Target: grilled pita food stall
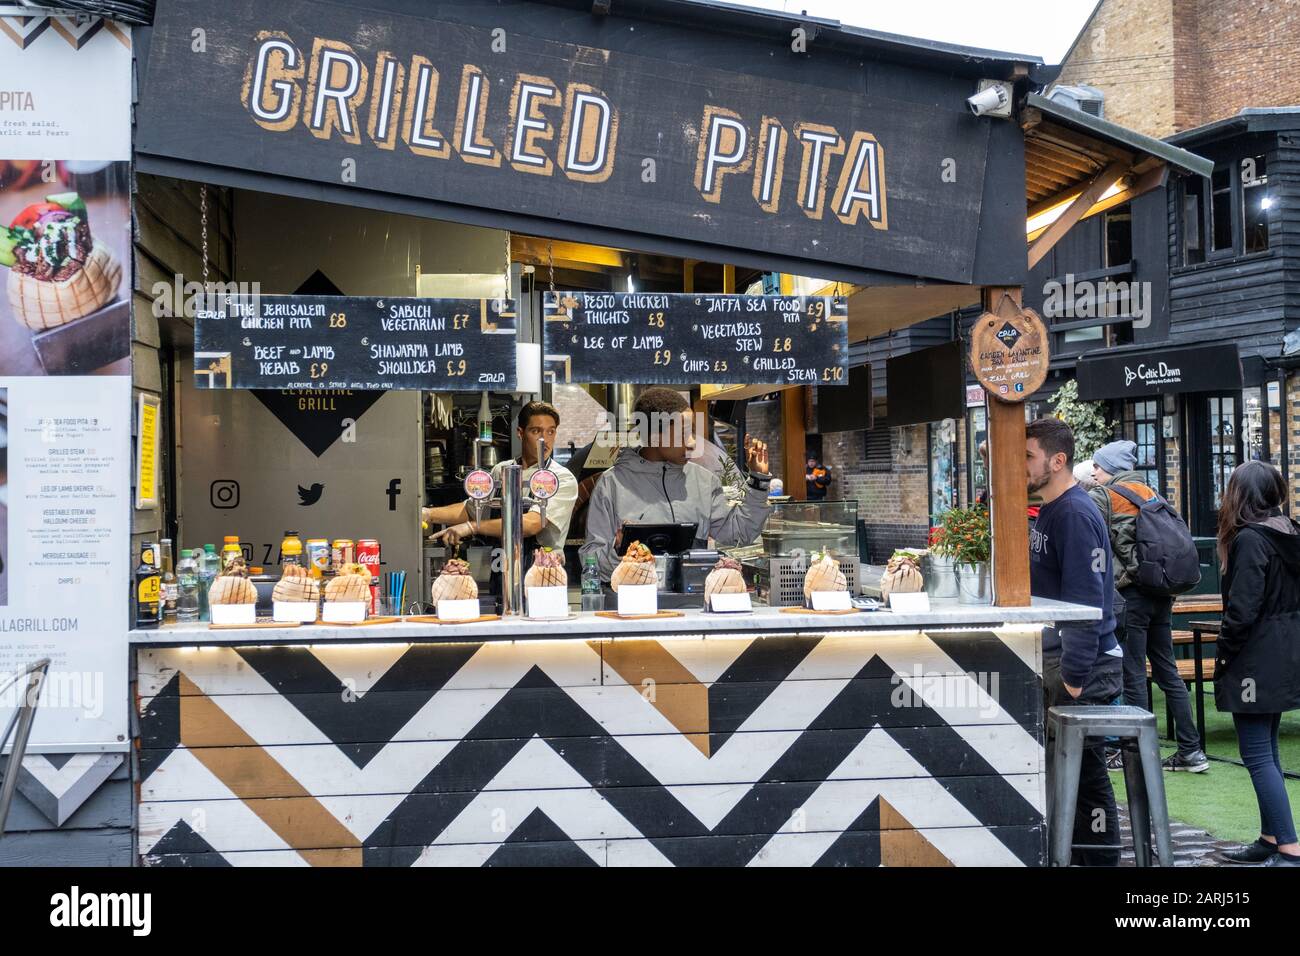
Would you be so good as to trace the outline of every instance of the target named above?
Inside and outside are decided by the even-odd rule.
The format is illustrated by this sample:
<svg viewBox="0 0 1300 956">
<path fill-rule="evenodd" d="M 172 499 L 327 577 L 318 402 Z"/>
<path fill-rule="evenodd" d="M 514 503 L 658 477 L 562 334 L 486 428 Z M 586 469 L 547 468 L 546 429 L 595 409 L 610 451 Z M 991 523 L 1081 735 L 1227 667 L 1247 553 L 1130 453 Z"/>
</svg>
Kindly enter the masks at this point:
<svg viewBox="0 0 1300 956">
<path fill-rule="evenodd" d="M 305 0 L 266 6 L 235 0 L 220 23 L 202 20 L 210 56 L 191 52 L 202 4 L 165 1 L 142 49 L 136 152 L 146 217 L 169 203 L 201 213 L 170 221 L 203 256 L 189 276 L 209 283 L 196 314 L 163 321 L 161 390 L 187 431 L 173 464 L 185 477 L 162 512 L 191 547 L 229 527 L 236 555 L 216 580 L 245 580 L 240 564 L 280 565 L 265 585 L 319 604 L 297 622 L 239 599 L 217 619 L 132 630 L 139 856 L 148 865 L 674 864 L 1043 865 L 1045 854 L 1040 631 L 1056 622 L 1097 618 L 1098 610 L 1029 599 L 1022 405 L 1047 366 L 1046 330 L 1018 304 L 1025 273 L 1026 95 L 1039 87 L 1035 59 L 885 36 L 795 17 L 672 2 L 622 5 L 615 16 L 564 2 L 495 7 L 388 0 L 361 13 Z M 426 569 L 414 506 L 425 457 L 396 483 L 385 457 L 419 440 L 431 413 L 518 404 L 567 382 L 626 396 L 634 384 L 683 390 L 707 421 L 709 404 L 777 390 L 786 409 L 784 455 L 767 469 L 799 477 L 804 390 L 846 384 L 848 344 L 979 300 L 1034 347 L 1009 356 L 989 377 L 993 484 L 993 600 L 980 605 L 945 603 L 899 583 L 897 601 L 872 603 L 831 553 L 800 568 L 806 608 L 757 601 L 727 563 L 703 568 L 719 593 L 678 608 L 656 600 L 654 583 L 632 584 L 593 613 L 533 604 L 518 524 L 555 486 L 475 458 L 462 484 L 469 500 L 499 500 L 504 597 L 495 611 L 474 602 L 461 561 Z M 262 494 L 287 442 L 253 422 L 266 411 L 286 419 L 310 411 L 334 468 Z M 372 566 L 334 554 L 313 588 L 282 528 L 360 536 L 386 527 Z M 1064 164 L 1085 180 L 1061 182 L 1059 223 L 1092 212 L 1095 183 L 1148 174 L 1164 163 L 1130 150 L 1131 166 Z M 992 81 L 1017 101 L 1016 119 L 972 115 L 966 99 Z M 404 568 L 419 595 L 384 614 L 366 590 Z M 421 240 L 395 257 L 377 249 L 406 230 Z M 772 295 L 736 294 L 765 273 L 778 278 Z M 654 549 L 624 543 L 624 561 L 654 565 Z M 824 276 L 829 288 L 795 294 L 798 276 Z M 564 564 L 541 559 L 543 584 Z"/>
</svg>

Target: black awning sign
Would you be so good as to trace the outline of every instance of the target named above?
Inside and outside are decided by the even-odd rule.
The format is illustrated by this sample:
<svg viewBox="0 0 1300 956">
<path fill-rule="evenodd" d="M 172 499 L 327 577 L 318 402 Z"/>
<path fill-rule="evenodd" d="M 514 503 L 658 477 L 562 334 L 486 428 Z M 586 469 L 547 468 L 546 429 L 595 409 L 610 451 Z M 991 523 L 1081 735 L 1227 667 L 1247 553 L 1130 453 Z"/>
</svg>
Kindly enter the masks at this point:
<svg viewBox="0 0 1300 956">
<path fill-rule="evenodd" d="M 212 297 L 196 313 L 194 369 L 198 388 L 509 391 L 516 385 L 516 314 L 514 300 L 294 295 L 221 295 Z"/>
<path fill-rule="evenodd" d="M 1080 398 L 1086 400 L 1118 399 L 1172 393 L 1207 391 L 1240 390 L 1243 385 L 1242 366 L 1236 346 L 1216 344 L 1187 348 L 1168 348 L 1121 354 L 1086 356 L 1079 361 L 1077 373 Z"/>
<path fill-rule="evenodd" d="M 848 384 L 847 299 L 833 296 L 773 296 L 694 293 L 599 293 L 564 291 L 546 294 L 544 301 L 545 371 L 549 381 L 678 385 L 719 384 L 799 384 L 843 386 Z"/>
<path fill-rule="evenodd" d="M 635 222 L 637 232 L 965 284 L 979 279 L 975 253 L 981 232 L 996 228 L 980 219 L 991 140 L 989 123 L 968 114 L 965 81 L 931 74 L 915 99 L 898 93 L 913 74 L 878 64 L 880 92 L 862 93 L 858 69 L 788 57 L 782 66 L 747 64 L 738 51 L 717 47 L 716 62 L 676 60 L 652 40 L 639 51 L 600 48 L 583 19 L 544 4 L 515 4 L 502 29 L 473 23 L 452 4 L 405 4 L 428 12 L 418 17 L 305 0 L 226 0 L 217 18 L 206 0 L 172 0 L 160 5 L 151 38 L 136 141 L 139 152 L 337 185 L 343 165 L 356 171 L 356 188 L 622 230 Z M 201 27 L 210 55 L 194 54 L 191 37 Z M 940 172 L 951 165 L 961 176 L 941 181 Z"/>
</svg>

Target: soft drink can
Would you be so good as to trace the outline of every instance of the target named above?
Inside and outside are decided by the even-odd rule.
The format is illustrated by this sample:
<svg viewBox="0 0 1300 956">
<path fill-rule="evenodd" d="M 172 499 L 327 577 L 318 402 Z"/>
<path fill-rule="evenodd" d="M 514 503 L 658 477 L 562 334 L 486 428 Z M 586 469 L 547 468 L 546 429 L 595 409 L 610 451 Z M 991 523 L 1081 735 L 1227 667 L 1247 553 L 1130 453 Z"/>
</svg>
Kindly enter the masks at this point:
<svg viewBox="0 0 1300 956">
<path fill-rule="evenodd" d="M 313 577 L 320 578 L 329 570 L 331 553 L 329 541 L 325 539 L 309 539 L 306 544 L 307 553 L 310 571 Z"/>
<path fill-rule="evenodd" d="M 346 564 L 355 563 L 355 549 L 354 542 L 350 539 L 340 539 L 333 540 L 332 547 L 332 555 L 333 565 L 336 570 Z"/>
<path fill-rule="evenodd" d="M 359 539 L 356 543 L 356 562 L 367 568 L 372 579 L 371 588 L 372 599 L 371 604 L 372 613 L 375 608 L 375 603 L 378 593 L 378 586 L 380 571 L 380 542 L 376 539 Z"/>
</svg>

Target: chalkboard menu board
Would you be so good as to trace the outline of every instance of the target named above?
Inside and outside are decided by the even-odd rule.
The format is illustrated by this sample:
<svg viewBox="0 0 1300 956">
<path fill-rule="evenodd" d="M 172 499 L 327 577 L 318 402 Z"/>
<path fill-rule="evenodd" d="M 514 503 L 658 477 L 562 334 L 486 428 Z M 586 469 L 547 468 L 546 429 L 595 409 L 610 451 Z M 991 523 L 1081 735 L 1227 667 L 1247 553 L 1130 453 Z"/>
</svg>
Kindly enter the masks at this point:
<svg viewBox="0 0 1300 956">
<path fill-rule="evenodd" d="M 847 300 L 839 296 L 775 296 L 692 293 L 600 293 L 560 291 L 546 294 L 544 301 L 545 371 L 550 382 L 628 382 L 671 385 L 726 384 L 793 384 L 846 385 L 848 381 Z"/>
<path fill-rule="evenodd" d="M 212 295 L 196 313 L 195 368 L 197 388 L 402 390 L 513 390 L 516 383 L 516 313 L 514 300 L 480 299 L 389 298 L 301 295 Z"/>
</svg>

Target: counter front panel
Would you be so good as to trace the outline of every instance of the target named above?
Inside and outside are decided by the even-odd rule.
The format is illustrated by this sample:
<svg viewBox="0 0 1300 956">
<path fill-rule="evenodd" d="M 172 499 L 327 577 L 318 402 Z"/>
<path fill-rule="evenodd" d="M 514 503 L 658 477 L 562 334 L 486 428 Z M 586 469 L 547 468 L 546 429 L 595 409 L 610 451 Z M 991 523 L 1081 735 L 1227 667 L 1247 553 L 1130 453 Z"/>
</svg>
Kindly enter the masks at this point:
<svg viewBox="0 0 1300 956">
<path fill-rule="evenodd" d="M 1045 852 L 1040 624 L 982 630 L 826 632 L 514 642 L 274 645 L 213 647 L 142 647 L 136 651 L 139 730 L 139 853 L 147 865 L 1042 865 Z"/>
</svg>

